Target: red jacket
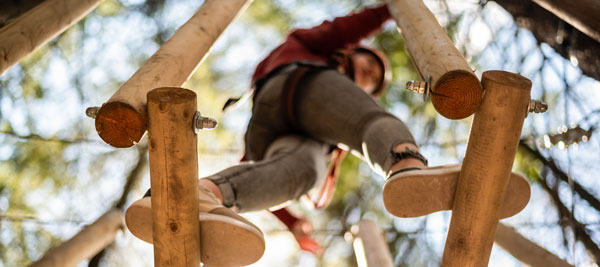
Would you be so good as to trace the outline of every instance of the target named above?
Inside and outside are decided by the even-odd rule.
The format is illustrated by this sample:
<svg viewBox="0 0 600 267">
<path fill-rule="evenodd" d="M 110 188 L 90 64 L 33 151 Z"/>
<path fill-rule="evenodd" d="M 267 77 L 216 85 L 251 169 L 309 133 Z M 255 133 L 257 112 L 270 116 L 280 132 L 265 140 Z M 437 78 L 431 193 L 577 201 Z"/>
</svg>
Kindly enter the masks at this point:
<svg viewBox="0 0 600 267">
<path fill-rule="evenodd" d="M 278 47 L 274 50 L 258 65 L 252 78 L 253 83 L 264 77 L 272 71 L 281 66 L 300 61 L 325 66 L 329 63 L 331 54 L 339 49 L 346 49 L 358 45 L 361 40 L 379 31 L 383 23 L 389 19 L 390 15 L 386 5 L 365 9 L 360 12 L 343 17 L 338 17 L 331 21 L 324 21 L 321 25 L 308 29 L 297 29 L 290 33 L 285 41 Z"/>
</svg>

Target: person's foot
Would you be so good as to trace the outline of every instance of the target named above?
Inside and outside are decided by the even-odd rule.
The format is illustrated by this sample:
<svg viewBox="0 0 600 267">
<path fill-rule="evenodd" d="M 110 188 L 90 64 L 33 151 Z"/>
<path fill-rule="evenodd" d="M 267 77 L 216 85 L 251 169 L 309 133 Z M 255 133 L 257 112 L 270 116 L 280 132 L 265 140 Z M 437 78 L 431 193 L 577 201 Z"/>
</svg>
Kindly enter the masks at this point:
<svg viewBox="0 0 600 267">
<path fill-rule="evenodd" d="M 201 249 L 201 260 L 204 264 L 212 266 L 239 266 L 252 264 L 261 258 L 265 249 L 265 243 L 263 235 L 259 228 L 236 213 L 221 205 L 212 192 L 200 185 L 199 210 Z M 143 198 L 133 203 L 127 210 L 125 215 L 126 225 L 133 235 L 147 242 L 152 244 L 152 222 L 151 199 L 148 193 Z"/>
<path fill-rule="evenodd" d="M 422 169 L 416 169 L 392 173 L 386 182 L 383 188 L 383 200 L 386 208 L 393 216 L 406 218 L 423 216 L 435 212 L 445 210 L 451 210 L 453 206 L 454 196 L 456 190 L 459 174 L 461 169 L 461 165 L 450 165 L 448 166 L 441 166 Z M 526 179 L 520 175 L 512 172 L 508 185 L 505 199 L 500 212 L 501 218 L 506 218 L 514 215 L 521 211 L 528 203 L 530 196 L 530 188 Z"/>
</svg>

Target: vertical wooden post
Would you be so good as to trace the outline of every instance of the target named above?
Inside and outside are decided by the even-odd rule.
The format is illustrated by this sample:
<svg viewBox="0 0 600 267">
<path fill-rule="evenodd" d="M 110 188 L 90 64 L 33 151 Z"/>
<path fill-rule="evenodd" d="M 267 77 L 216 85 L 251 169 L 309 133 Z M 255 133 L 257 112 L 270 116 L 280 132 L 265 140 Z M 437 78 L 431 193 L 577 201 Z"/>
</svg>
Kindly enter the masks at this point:
<svg viewBox="0 0 600 267">
<path fill-rule="evenodd" d="M 0 75 L 14 65 L 26 56 L 55 37 L 80 20 L 96 7 L 103 0 L 46 0 L 25 13 L 9 24 L 0 29 Z"/>
<path fill-rule="evenodd" d="M 497 224 L 500 217 L 500 212 L 516 152 L 524 120 L 527 114 L 527 108 L 530 97 L 531 81 L 520 75 L 502 71 L 488 71 L 483 73 L 482 82 L 486 92 L 483 101 L 474 116 L 469 139 L 457 186 L 450 225 L 442 261 L 442 266 L 487 266 L 493 243 Z"/>
<path fill-rule="evenodd" d="M 382 232 L 379 228 L 376 223 L 370 220 L 364 219 L 359 222 L 358 229 L 354 243 L 355 252 L 359 267 L 394 267 L 391 254 L 385 241 Z M 366 262 L 366 266 L 363 265 L 365 260 Z"/>
<path fill-rule="evenodd" d="M 424 4 L 422 0 L 387 0 L 391 14 L 395 20 L 403 37 L 407 48 L 422 78 L 427 81 L 432 91 L 431 99 L 436 110 L 443 116 L 450 119 L 463 119 L 474 113 L 481 101 L 483 92 L 480 82 L 467 62 L 453 44 L 434 16 Z"/>
<path fill-rule="evenodd" d="M 495 243 L 513 256 L 521 262 L 529 266 L 536 267 L 573 267 L 573 266 L 545 249 L 524 237 L 517 232 L 512 228 L 501 223 L 499 223 L 495 235 Z"/>
<path fill-rule="evenodd" d="M 197 137 L 194 132 L 193 121 L 197 106 L 196 94 L 190 90 L 172 87 L 153 89 L 147 94 L 149 123 L 149 156 L 152 196 L 151 200 L 153 224 L 153 237 L 155 266 L 167 266 L 171 267 L 188 266 L 200 266 L 200 235 L 199 230 Z"/>
<path fill-rule="evenodd" d="M 135 145 L 142 137 L 146 130 L 146 96 L 149 91 L 155 88 L 169 86 L 179 86 L 183 85 L 199 64 L 214 42 L 239 12 L 245 8 L 252 0 L 206 0 L 196 13 L 182 26 L 174 34 L 151 58 L 147 60 L 141 68 L 126 82 L 116 92 L 98 111 L 95 121 L 96 130 L 101 138 L 110 145 L 121 148 Z"/>
<path fill-rule="evenodd" d="M 49 250 L 41 259 L 36 262 L 32 263 L 31 267 L 56 267 L 60 266 L 69 267 L 74 267 L 84 260 L 93 256 L 108 245 L 114 241 L 117 231 L 123 227 L 123 215 L 121 211 L 117 209 L 111 209 L 99 218 L 92 224 L 85 227 L 73 237 L 56 247 Z"/>
</svg>

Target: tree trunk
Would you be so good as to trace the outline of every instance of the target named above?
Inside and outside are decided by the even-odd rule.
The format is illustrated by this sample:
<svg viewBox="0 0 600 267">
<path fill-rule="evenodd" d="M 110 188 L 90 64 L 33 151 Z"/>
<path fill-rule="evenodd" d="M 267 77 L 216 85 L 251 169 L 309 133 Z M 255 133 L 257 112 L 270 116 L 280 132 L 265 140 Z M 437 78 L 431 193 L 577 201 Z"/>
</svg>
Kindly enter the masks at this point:
<svg viewBox="0 0 600 267">
<path fill-rule="evenodd" d="M 122 229 L 123 225 L 123 215 L 121 211 L 116 209 L 111 209 L 92 224 L 87 226 L 69 240 L 50 250 L 39 260 L 31 265 L 31 267 L 74 267 L 82 261 L 93 256 L 113 241 L 118 230 Z"/>
<path fill-rule="evenodd" d="M 576 58 L 578 66 L 584 74 L 597 80 L 600 80 L 600 43 L 596 41 L 570 25 L 566 23 L 550 12 L 531 1 L 511 0 L 494 0 L 501 6 L 512 15 L 519 26 L 530 30 L 538 41 L 546 43 L 550 46 L 565 59 Z M 585 10 L 590 7 L 585 6 L 580 6 L 577 10 Z M 594 18 L 598 21 L 600 14 L 596 14 Z M 570 1 L 563 1 L 566 3 Z"/>
<path fill-rule="evenodd" d="M 495 243 L 518 260 L 523 263 L 533 267 L 571 267 L 572 265 L 546 250 L 542 247 L 529 240 L 521 235 L 512 228 L 501 223 L 499 223 L 495 235 Z"/>
<path fill-rule="evenodd" d="M 31 9 L 6 26 L 0 29 L 0 74 L 7 70 L 26 56 L 55 37 L 80 20 L 97 6 L 102 0 L 48 0 Z"/>
<path fill-rule="evenodd" d="M 442 260 L 442 266 L 458 266 L 462 267 L 477 266 L 487 266 L 490 255 L 503 201 L 517 149 L 520 135 L 525 118 L 530 97 L 531 81 L 519 75 L 502 71 L 488 71 L 483 73 L 482 80 L 483 87 L 486 92 L 483 100 L 473 119 L 470 136 L 458 181 L 449 229 Z"/>
<path fill-rule="evenodd" d="M 2 2 L 2 7 L 0 10 L 0 28 L 1 28 L 15 19 L 21 15 L 44 1 L 45 0 L 6 0 Z"/>
<path fill-rule="evenodd" d="M 600 15 L 600 2 L 595 0 L 571 0 L 567 1 L 561 0 L 532 0 L 539 5 L 573 26 L 577 29 L 598 42 L 600 42 L 600 19 L 596 16 Z"/>
</svg>

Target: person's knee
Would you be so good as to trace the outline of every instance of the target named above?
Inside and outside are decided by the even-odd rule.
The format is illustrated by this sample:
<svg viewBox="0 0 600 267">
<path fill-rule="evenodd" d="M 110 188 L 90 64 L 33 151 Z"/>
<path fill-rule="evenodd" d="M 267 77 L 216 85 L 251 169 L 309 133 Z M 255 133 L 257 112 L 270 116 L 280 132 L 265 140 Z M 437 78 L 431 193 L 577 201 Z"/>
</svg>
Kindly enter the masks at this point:
<svg viewBox="0 0 600 267">
<path fill-rule="evenodd" d="M 275 156 L 283 154 L 292 152 L 298 148 L 304 142 L 306 138 L 296 135 L 287 135 L 277 139 L 268 146 L 265 154 L 265 158 L 271 158 Z"/>
<path fill-rule="evenodd" d="M 396 160 L 393 155 L 394 149 L 400 144 L 416 144 L 415 140 L 408 128 L 404 124 L 403 122 L 391 115 L 387 116 L 382 116 L 375 118 L 367 125 L 362 133 L 362 142 L 361 147 L 363 156 L 365 156 L 370 165 L 379 174 L 383 175 L 389 170 Z"/>
</svg>

